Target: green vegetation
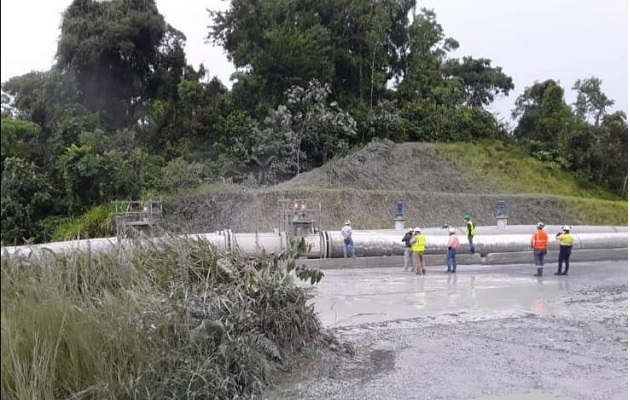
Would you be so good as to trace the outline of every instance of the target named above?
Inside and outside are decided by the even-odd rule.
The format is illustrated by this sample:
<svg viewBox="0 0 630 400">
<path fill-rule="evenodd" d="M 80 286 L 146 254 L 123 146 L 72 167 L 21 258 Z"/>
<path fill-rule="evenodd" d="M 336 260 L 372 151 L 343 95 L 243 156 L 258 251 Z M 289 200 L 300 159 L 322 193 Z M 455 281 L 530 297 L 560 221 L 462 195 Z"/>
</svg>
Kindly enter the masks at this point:
<svg viewBox="0 0 630 400">
<path fill-rule="evenodd" d="M 528 156 L 519 146 L 496 142 L 458 143 L 443 144 L 437 147 L 439 152 L 447 156 L 463 170 L 467 170 L 471 179 L 487 181 L 485 185 L 491 185 L 496 193 L 517 194 L 542 194 L 577 197 L 602 198 L 620 198 L 611 193 L 586 182 L 580 182 L 578 176 L 569 172 L 553 161 L 541 161 Z"/>
<path fill-rule="evenodd" d="M 292 262 L 286 269 L 275 259 L 261 259 L 221 253 L 202 241 L 174 241 L 157 248 L 148 244 L 115 253 L 74 253 L 47 257 L 44 261 L 2 258 L 1 362 L 2 368 L 2 398 L 7 400 L 56 399 L 170 399 L 247 398 L 258 393 L 272 379 L 274 372 L 290 367 L 298 355 L 317 342 L 320 326 L 305 290 L 294 285 L 292 277 Z M 300 269 L 297 275 L 316 283 L 322 276 Z"/>
<path fill-rule="evenodd" d="M 571 215 L 576 215 L 577 220 L 586 223 L 596 225 L 628 225 L 628 201 L 611 201 L 598 199 L 576 198 L 567 197 L 562 199 L 563 203 L 566 204 L 566 209 Z"/>
<path fill-rule="evenodd" d="M 99 237 L 106 237 L 116 235 L 115 210 L 115 204 L 106 205 L 93 207 L 84 214 L 79 217 L 66 219 L 59 222 L 53 232 L 52 241 L 61 241 Z"/>
</svg>

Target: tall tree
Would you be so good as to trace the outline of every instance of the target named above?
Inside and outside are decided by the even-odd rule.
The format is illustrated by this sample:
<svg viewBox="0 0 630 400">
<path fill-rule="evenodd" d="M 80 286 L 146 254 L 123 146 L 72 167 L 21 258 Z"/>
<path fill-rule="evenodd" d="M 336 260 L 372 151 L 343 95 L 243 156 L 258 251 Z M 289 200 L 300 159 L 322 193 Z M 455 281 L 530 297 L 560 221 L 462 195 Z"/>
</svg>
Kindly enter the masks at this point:
<svg viewBox="0 0 630 400">
<path fill-rule="evenodd" d="M 606 113 L 606 109 L 614 105 L 614 101 L 608 98 L 601 88 L 602 80 L 596 77 L 593 77 L 583 80 L 578 79 L 571 89 L 577 91 L 577 98 L 574 104 L 576 115 L 582 120 L 590 122 L 591 120 L 595 126 L 599 125 L 602 118 Z"/>
<path fill-rule="evenodd" d="M 405 67 L 402 80 L 398 88 L 398 93 L 404 99 L 410 101 L 419 101 L 425 99 L 432 99 L 441 103 L 446 99 L 437 97 L 436 89 L 449 84 L 442 74 L 442 66 L 450 52 L 458 48 L 459 44 L 455 39 L 446 36 L 441 25 L 437 21 L 435 11 L 424 9 L 415 17 L 409 28 L 409 45 L 405 52 Z"/>
<path fill-rule="evenodd" d="M 75 0 L 64 12 L 56 56 L 58 68 L 65 72 L 72 72 L 77 78 L 81 92 L 82 101 L 90 110 L 101 112 L 109 127 L 120 128 L 132 124 L 137 118 L 136 109 L 146 106 L 146 100 L 158 97 L 171 98 L 176 94 L 177 85 L 186 65 L 183 48 L 185 39 L 184 35 L 167 24 L 158 10 L 154 0 L 114 0 L 105 2 L 94 0 Z"/>
<path fill-rule="evenodd" d="M 286 92 L 286 105 L 280 105 L 268 118 L 267 123 L 273 134 L 282 137 L 288 145 L 285 149 L 286 153 L 279 155 L 276 162 L 285 165 L 284 172 L 285 176 L 291 174 L 295 175 L 321 165 L 328 160 L 336 153 L 340 153 L 348 148 L 349 140 L 356 135 L 356 121 L 346 112 L 339 108 L 336 102 L 329 103 L 328 99 L 331 93 L 330 86 L 314 80 L 305 88 L 295 86 Z"/>
<path fill-rule="evenodd" d="M 541 83 L 537 82 L 533 85 L 525 89 L 524 93 L 517 98 L 512 114 L 514 118 L 519 118 L 518 124 L 514 131 L 516 139 L 535 156 L 543 160 L 559 162 L 562 166 L 569 167 L 572 156 L 569 145 L 575 124 L 571 110 L 564 100 L 564 90 L 556 81 L 548 80 Z"/>
<path fill-rule="evenodd" d="M 490 105 L 498 95 L 509 95 L 510 91 L 514 89 L 514 85 L 512 79 L 503 72 L 501 67 L 492 67 L 489 59 L 482 58 L 476 59 L 469 57 L 464 57 L 461 61 L 457 59 L 448 60 L 444 65 L 443 70 L 446 75 L 451 78 L 459 78 L 461 81 L 461 88 L 465 96 L 465 101 L 468 106 L 479 108 Z"/>
<path fill-rule="evenodd" d="M 295 85 L 305 86 L 313 77 L 322 82 L 330 82 L 333 93 L 342 106 L 360 101 L 372 106 L 381 96 L 389 79 L 400 77 L 403 72 L 408 44 L 408 14 L 416 0 L 324 0 L 316 2 L 308 0 L 264 0 L 256 1 L 234 0 L 227 11 L 210 13 L 214 24 L 208 38 L 224 47 L 237 69 L 247 71 L 245 84 L 263 100 L 275 106 L 282 101 L 284 91 Z"/>
</svg>

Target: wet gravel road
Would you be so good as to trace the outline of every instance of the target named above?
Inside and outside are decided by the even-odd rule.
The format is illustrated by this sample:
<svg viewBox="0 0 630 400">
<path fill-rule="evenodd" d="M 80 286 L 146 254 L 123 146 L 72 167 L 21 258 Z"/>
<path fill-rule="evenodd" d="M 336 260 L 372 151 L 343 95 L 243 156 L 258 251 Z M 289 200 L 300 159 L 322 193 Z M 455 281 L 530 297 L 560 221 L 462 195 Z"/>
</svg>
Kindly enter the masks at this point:
<svg viewBox="0 0 630 400">
<path fill-rule="evenodd" d="M 628 399 L 628 308 L 627 297 L 628 261 L 617 262 L 575 263 L 568 278 L 553 276 L 549 268 L 542 279 L 531 276 L 531 268 L 524 266 L 477 266 L 459 270 L 456 278 L 435 268 L 424 277 L 388 268 L 364 270 L 326 271 L 326 276 L 316 290 L 315 306 L 323 320 L 349 351 L 329 352 L 318 361 L 305 362 L 295 373 L 265 395 L 268 400 L 313 399 L 367 400 L 372 399 L 579 399 Z"/>
</svg>

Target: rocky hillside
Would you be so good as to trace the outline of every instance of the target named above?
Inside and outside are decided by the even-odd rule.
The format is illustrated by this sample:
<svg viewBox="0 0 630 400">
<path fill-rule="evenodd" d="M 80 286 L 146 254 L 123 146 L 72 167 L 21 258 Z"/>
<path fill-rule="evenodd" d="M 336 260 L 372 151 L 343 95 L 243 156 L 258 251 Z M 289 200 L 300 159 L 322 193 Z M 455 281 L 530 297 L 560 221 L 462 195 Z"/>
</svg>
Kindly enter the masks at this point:
<svg viewBox="0 0 630 400">
<path fill-rule="evenodd" d="M 577 184 L 572 176 L 501 147 L 496 148 L 480 145 L 446 145 L 442 144 L 374 142 L 344 158 L 333 160 L 322 167 L 300 175 L 291 180 L 271 187 L 249 188 L 238 185 L 211 185 L 199 189 L 196 193 L 168 201 L 166 208 L 168 228 L 178 232 L 198 233 L 230 228 L 236 232 L 269 231 L 274 228 L 284 229 L 280 217 L 279 200 L 283 198 L 310 200 L 322 208 L 317 214 L 322 229 L 338 229 L 345 219 L 352 219 L 355 229 L 369 229 L 392 228 L 396 201 L 404 201 L 407 226 L 440 226 L 446 223 L 460 224 L 464 213 L 470 213 L 478 225 L 494 225 L 497 202 L 503 199 L 507 204 L 510 224 L 534 224 L 539 220 L 552 224 L 627 224 L 627 200 L 607 200 Z"/>
</svg>

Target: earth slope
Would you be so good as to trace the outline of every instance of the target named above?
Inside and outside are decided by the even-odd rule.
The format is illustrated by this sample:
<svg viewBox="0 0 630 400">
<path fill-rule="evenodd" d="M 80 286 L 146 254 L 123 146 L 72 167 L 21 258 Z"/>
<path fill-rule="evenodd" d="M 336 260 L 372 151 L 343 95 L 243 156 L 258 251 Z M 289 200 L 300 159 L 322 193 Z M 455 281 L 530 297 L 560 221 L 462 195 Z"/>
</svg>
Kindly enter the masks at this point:
<svg viewBox="0 0 630 400">
<path fill-rule="evenodd" d="M 405 208 L 406 226 L 441 226 L 445 224 L 462 224 L 465 212 L 471 214 L 478 225 L 493 225 L 498 201 L 503 200 L 507 203 L 510 224 L 534 224 L 540 220 L 548 224 L 600 224 L 627 225 L 627 201 L 611 201 L 584 197 L 584 192 L 575 184 L 563 185 L 573 178 L 539 167 L 526 171 L 523 163 L 512 162 L 509 154 L 493 160 L 492 155 L 483 155 L 483 147 L 460 145 L 457 152 L 443 144 L 375 142 L 343 158 L 333 160 L 321 167 L 274 186 L 258 188 L 227 184 L 213 185 L 200 189 L 194 194 L 168 201 L 166 205 L 167 228 L 179 232 L 193 233 L 210 232 L 229 228 L 236 232 L 270 231 L 275 228 L 290 229 L 281 222 L 279 200 L 283 198 L 308 199 L 322 210 L 313 215 L 321 229 L 339 229 L 346 219 L 352 220 L 354 229 L 380 229 L 393 228 L 396 201 L 403 200 Z M 518 177 L 527 175 L 544 193 L 525 193 Z M 475 158 L 466 161 L 462 155 L 473 154 Z"/>
</svg>

